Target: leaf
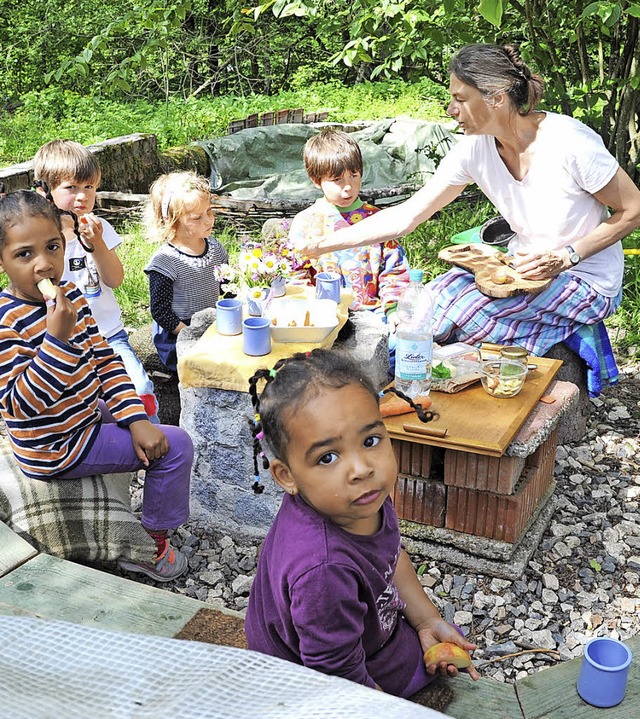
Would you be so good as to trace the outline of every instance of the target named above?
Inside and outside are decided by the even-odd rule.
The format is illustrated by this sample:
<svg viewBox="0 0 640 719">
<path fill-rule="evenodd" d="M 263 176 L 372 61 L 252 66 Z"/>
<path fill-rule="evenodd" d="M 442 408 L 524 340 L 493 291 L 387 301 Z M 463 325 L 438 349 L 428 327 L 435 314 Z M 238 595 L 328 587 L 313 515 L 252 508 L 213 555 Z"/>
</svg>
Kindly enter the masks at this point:
<svg viewBox="0 0 640 719">
<path fill-rule="evenodd" d="M 640 5 L 634 4 L 630 4 L 626 11 L 629 15 L 633 17 L 640 18 Z"/>
<path fill-rule="evenodd" d="M 594 559 L 593 559 L 589 561 L 589 565 L 594 571 L 599 572 L 602 570 L 602 565 Z"/>
<path fill-rule="evenodd" d="M 481 15 L 490 23 L 496 27 L 500 27 L 503 13 L 502 0 L 480 0 L 480 4 L 478 9 Z"/>
<path fill-rule="evenodd" d="M 425 573 L 426 569 L 426 564 L 422 564 L 417 570 L 417 574 L 419 577 L 424 575 L 423 574 Z"/>
</svg>

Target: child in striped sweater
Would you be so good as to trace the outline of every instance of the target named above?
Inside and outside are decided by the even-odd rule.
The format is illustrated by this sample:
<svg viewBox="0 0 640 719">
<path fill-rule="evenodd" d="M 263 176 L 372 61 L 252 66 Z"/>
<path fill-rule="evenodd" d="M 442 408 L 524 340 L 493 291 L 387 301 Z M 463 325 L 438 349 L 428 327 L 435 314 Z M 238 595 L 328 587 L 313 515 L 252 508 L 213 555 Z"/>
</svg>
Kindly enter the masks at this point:
<svg viewBox="0 0 640 719">
<path fill-rule="evenodd" d="M 151 186 L 146 212 L 147 234 L 151 241 L 163 240 L 164 244 L 154 253 L 145 269 L 149 279 L 151 312 L 153 320 L 153 338 L 159 357 L 170 371 L 177 371 L 176 343 L 178 334 L 189 324 L 192 316 L 198 311 L 215 306 L 220 293 L 220 286 L 214 271 L 215 267 L 228 262 L 228 253 L 216 239 L 210 236 L 213 226 L 214 218 L 208 181 L 192 172 L 174 172 L 159 177 Z"/>
<path fill-rule="evenodd" d="M 21 190 L 0 199 L 0 269 L 8 275 L 10 283 L 0 295 L 0 408 L 18 464 L 28 477 L 44 480 L 74 479 L 95 474 L 146 470 L 141 523 L 156 542 L 157 555 L 153 563 L 134 563 L 121 560 L 119 565 L 130 571 L 143 573 L 159 582 L 171 581 L 187 570 L 186 557 L 168 544 L 167 531 L 185 522 L 189 514 L 189 489 L 193 450 L 189 436 L 181 428 L 151 424 L 119 357 L 100 334 L 87 303 L 79 289 L 71 282 L 60 282 L 64 269 L 65 242 L 58 209 L 37 193 Z"/>
</svg>

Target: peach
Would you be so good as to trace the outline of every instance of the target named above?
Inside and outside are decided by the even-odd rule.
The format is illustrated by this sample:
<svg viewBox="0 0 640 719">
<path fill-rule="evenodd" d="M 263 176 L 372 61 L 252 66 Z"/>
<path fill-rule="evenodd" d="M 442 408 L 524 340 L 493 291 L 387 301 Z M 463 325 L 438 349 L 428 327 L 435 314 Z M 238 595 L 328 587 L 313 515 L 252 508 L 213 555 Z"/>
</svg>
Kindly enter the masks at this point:
<svg viewBox="0 0 640 719">
<path fill-rule="evenodd" d="M 470 666 L 471 662 L 470 654 L 454 643 L 444 642 L 431 646 L 424 654 L 424 661 L 426 666 L 437 665 L 444 661 L 448 665 L 452 665 L 459 669 Z"/>
</svg>

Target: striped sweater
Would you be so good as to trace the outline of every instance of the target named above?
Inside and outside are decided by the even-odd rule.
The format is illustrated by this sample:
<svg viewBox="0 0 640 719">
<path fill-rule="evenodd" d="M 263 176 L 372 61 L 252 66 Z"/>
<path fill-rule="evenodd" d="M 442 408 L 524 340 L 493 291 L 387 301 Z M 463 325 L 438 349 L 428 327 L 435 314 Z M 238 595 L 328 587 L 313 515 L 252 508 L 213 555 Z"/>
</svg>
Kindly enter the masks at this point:
<svg viewBox="0 0 640 719">
<path fill-rule="evenodd" d="M 44 303 L 32 303 L 18 299 L 6 292 L 0 292 L 0 411 L 7 427 L 12 448 L 18 462 L 26 475 L 38 479 L 55 477 L 71 469 L 86 457 L 99 431 L 101 418 L 98 400 L 103 399 L 119 425 L 127 426 L 136 421 L 148 418 L 120 359 L 101 336 L 85 299 L 74 284 L 62 282 L 61 286 L 77 311 L 77 321 L 71 338 L 66 343 L 46 333 L 46 308 Z"/>
</svg>

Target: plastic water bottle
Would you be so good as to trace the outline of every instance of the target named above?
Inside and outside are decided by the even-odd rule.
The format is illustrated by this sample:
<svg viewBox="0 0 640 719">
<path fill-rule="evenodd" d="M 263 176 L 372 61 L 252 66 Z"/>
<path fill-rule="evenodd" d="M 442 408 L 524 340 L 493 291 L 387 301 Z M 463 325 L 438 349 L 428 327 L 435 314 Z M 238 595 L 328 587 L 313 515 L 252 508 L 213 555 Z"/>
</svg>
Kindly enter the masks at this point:
<svg viewBox="0 0 640 719">
<path fill-rule="evenodd" d="M 397 311 L 398 315 L 395 378 L 395 388 L 412 398 L 428 395 L 430 391 L 433 349 L 432 318 L 433 306 L 430 294 L 423 282 L 423 271 L 418 269 L 410 270 L 410 282 L 400 298 Z"/>
</svg>

